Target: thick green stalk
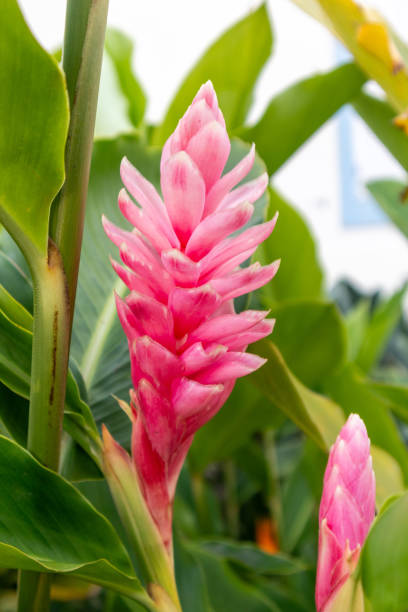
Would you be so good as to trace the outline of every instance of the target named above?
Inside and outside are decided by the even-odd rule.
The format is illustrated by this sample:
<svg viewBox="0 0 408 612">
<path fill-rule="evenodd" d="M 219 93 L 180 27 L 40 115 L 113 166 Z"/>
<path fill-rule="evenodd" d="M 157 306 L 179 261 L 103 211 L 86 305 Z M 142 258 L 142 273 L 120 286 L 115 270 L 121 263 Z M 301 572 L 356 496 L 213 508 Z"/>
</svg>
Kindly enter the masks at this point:
<svg viewBox="0 0 408 612">
<path fill-rule="evenodd" d="M 66 180 L 53 206 L 50 227 L 50 232 L 54 241 L 50 241 L 48 261 L 44 261 L 41 257 L 30 258 L 34 284 L 34 309 L 33 342 L 28 443 L 28 448 L 43 464 L 58 471 L 70 339 L 76 292 L 94 128 L 108 6 L 108 0 L 68 0 L 67 7 L 63 57 L 63 65 L 66 75 L 71 114 L 65 156 Z M 46 575 L 22 571 L 19 578 L 19 612 L 45 612 L 49 607 L 50 580 Z"/>
<path fill-rule="evenodd" d="M 87 194 L 99 85 L 109 0 L 68 0 L 67 4 L 65 34 L 63 52 L 63 67 L 66 77 L 71 113 L 65 158 L 66 180 L 53 206 L 51 222 L 51 234 L 61 253 L 67 280 L 70 303 L 74 306 L 75 300 Z M 72 306 L 71 319 L 75 310 Z"/>
<path fill-rule="evenodd" d="M 60 254 L 54 243 L 50 240 L 48 258 L 45 259 L 38 255 L 31 261 L 34 291 L 33 336 L 29 419 L 27 448 L 39 461 L 51 469 L 58 471 L 59 462 L 69 351 L 69 331 L 70 311 L 65 277 Z M 40 612 L 48 609 L 50 581 L 47 575 L 21 571 L 19 579 L 19 599 L 18 608 L 19 612 Z"/>
</svg>

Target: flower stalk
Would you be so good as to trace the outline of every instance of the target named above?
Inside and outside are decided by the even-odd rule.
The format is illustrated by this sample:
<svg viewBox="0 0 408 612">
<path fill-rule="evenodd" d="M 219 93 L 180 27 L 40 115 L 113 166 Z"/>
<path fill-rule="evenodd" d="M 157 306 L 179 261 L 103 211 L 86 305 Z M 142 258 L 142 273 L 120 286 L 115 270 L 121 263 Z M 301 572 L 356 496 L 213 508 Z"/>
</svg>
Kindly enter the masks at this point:
<svg viewBox="0 0 408 612">
<path fill-rule="evenodd" d="M 58 472 L 60 453 L 62 424 L 64 409 L 71 332 L 78 274 L 95 118 L 108 6 L 108 0 L 68 0 L 67 7 L 63 65 L 66 75 L 71 114 L 66 149 L 65 164 L 66 176 L 64 185 L 56 200 L 51 211 L 49 248 L 47 261 L 37 255 L 28 259 L 33 276 L 34 298 L 33 340 L 28 441 L 28 448 L 44 465 Z M 18 612 L 41 612 L 48 609 L 50 596 L 50 581 L 47 575 L 21 571 L 19 577 Z"/>
</svg>

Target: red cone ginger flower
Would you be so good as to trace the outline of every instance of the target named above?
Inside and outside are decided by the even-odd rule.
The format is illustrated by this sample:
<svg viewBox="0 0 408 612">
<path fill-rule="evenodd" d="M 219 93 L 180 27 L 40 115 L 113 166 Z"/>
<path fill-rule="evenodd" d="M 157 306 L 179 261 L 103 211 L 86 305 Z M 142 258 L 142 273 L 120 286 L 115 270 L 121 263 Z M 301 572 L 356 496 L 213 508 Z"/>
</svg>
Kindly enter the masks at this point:
<svg viewBox="0 0 408 612">
<path fill-rule="evenodd" d="M 356 567 L 361 549 L 375 515 L 375 480 L 370 452 L 370 443 L 364 423 L 358 415 L 351 414 L 339 434 L 335 443 L 331 449 L 324 477 L 323 491 L 319 513 L 319 547 L 316 586 L 316 605 L 318 612 L 330 610 L 340 590 Z"/>
<path fill-rule="evenodd" d="M 124 301 L 117 297 L 117 310 L 129 344 L 133 388 L 131 395 L 133 429 L 132 436 L 132 456 L 142 493 L 167 549 L 171 551 L 171 529 L 172 505 L 178 476 L 195 432 L 216 414 L 231 392 L 236 379 L 258 369 L 265 361 L 256 355 L 245 353 L 247 345 L 269 334 L 273 327 L 273 321 L 265 318 L 268 313 L 249 310 L 235 315 L 233 299 L 258 288 L 273 278 L 279 262 L 263 267 L 257 263 L 243 269 L 239 267 L 272 232 L 275 220 L 247 229 L 238 235 L 229 236 L 247 224 L 254 210 L 253 204 L 265 191 L 268 181 L 266 174 L 241 186 L 235 187 L 249 173 L 254 161 L 254 148 L 229 172 L 222 175 L 230 150 L 230 143 L 212 84 L 208 81 L 200 90 L 164 147 L 161 162 L 162 199 L 153 186 L 125 158 L 121 163 L 121 176 L 126 189 L 119 193 L 119 209 L 135 229 L 131 232 L 120 229 L 104 219 L 105 232 L 118 247 L 125 268 L 113 261 L 114 269 L 131 291 Z M 140 206 L 129 197 L 128 191 Z"/>
</svg>

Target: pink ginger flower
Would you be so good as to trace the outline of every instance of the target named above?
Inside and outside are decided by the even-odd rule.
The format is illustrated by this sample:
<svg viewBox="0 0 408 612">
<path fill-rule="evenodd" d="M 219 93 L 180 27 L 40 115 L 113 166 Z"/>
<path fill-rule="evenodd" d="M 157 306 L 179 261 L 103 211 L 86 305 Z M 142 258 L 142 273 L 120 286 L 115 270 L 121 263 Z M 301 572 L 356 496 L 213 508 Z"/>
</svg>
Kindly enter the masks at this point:
<svg viewBox="0 0 408 612">
<path fill-rule="evenodd" d="M 118 246 L 125 268 L 113 261 L 113 268 L 131 291 L 124 301 L 117 297 L 117 310 L 129 344 L 133 389 L 131 393 L 132 457 L 144 498 L 167 548 L 171 551 L 172 505 L 178 476 L 195 432 L 216 414 L 231 393 L 235 380 L 259 368 L 265 360 L 256 355 L 245 353 L 247 345 L 271 333 L 275 321 L 266 318 L 268 313 L 250 310 L 235 314 L 233 299 L 258 288 L 271 280 L 277 270 L 279 261 L 263 268 L 258 262 L 244 269 L 239 267 L 272 232 L 276 219 L 229 236 L 247 224 L 254 210 L 253 204 L 264 192 L 268 183 L 267 173 L 241 186 L 235 187 L 249 173 L 254 161 L 254 148 L 230 171 L 222 175 L 230 150 L 230 143 L 213 85 L 209 82 L 202 86 L 185 114 L 163 148 L 161 163 L 161 179 L 162 199 L 154 187 L 125 158 L 121 165 L 121 176 L 126 189 L 119 193 L 119 206 L 123 215 L 134 227 L 132 232 L 124 231 L 103 219 L 106 234 Z M 126 191 L 141 205 L 136 206 Z"/>
<path fill-rule="evenodd" d="M 339 591 L 356 567 L 362 546 L 375 516 L 375 480 L 370 452 L 370 443 L 364 423 L 357 414 L 351 414 L 343 427 L 330 451 L 329 458 L 324 477 L 323 492 L 319 512 L 319 545 L 316 587 L 316 605 L 318 612 L 330 610 Z"/>
</svg>

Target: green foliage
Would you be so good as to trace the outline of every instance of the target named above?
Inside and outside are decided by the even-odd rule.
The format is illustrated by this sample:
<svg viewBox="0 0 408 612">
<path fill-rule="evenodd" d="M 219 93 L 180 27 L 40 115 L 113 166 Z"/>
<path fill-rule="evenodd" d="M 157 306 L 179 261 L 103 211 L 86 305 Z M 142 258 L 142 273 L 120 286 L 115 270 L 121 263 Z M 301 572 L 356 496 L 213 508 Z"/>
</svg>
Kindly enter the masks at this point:
<svg viewBox="0 0 408 612">
<path fill-rule="evenodd" d="M 327 450 L 334 441 L 344 421 L 342 413 L 338 406 L 329 399 L 312 391 L 303 385 L 290 370 L 276 346 L 268 340 L 263 340 L 252 346 L 250 349 L 268 360 L 262 368 L 249 376 L 248 379 L 254 382 L 274 405 L 282 411 L 322 448 Z"/>
<path fill-rule="evenodd" d="M 153 137 L 154 144 L 163 144 L 166 139 L 175 128 L 179 119 L 184 113 L 186 109 L 186 102 L 190 103 L 201 85 L 209 79 L 213 82 L 227 125 L 231 129 L 241 126 L 244 121 L 252 99 L 253 88 L 260 72 L 271 52 L 272 36 L 266 5 L 262 4 L 259 8 L 251 13 L 228 30 L 216 41 L 212 45 L 193 68 L 183 82 L 170 105 L 163 122 L 155 131 Z"/>
<path fill-rule="evenodd" d="M 316 132 L 339 108 L 354 98 L 359 92 L 366 79 L 359 69 L 353 64 L 347 64 L 327 73 L 310 77 L 291 86 L 272 99 L 263 115 L 256 125 L 246 128 L 239 132 L 240 136 L 250 142 L 255 142 L 258 152 L 265 161 L 270 174 L 274 174 L 312 134 Z"/>
<path fill-rule="evenodd" d="M 399 181 L 393 180 L 380 180 L 368 183 L 367 187 L 369 191 L 384 211 L 399 230 L 408 238 L 408 207 L 405 198 L 405 185 Z M 404 134 L 404 137 L 407 141 L 404 146 L 408 152 L 408 140 Z"/>
<path fill-rule="evenodd" d="M 64 152 L 68 121 L 68 104 L 63 75 L 54 59 L 43 50 L 32 35 L 24 21 L 16 0 L 4 0 L 0 10 L 0 73 L 1 77 L 0 102 L 0 220 L 7 228 L 24 251 L 32 257 L 35 249 L 44 256 L 47 252 L 49 211 L 52 201 L 62 184 L 64 177 Z M 43 94 L 52 91 L 52 96 Z"/>
<path fill-rule="evenodd" d="M 393 123 L 395 116 L 395 110 L 386 102 L 365 93 L 360 93 L 353 101 L 353 106 L 369 127 L 383 144 L 388 148 L 391 153 L 404 169 L 408 171 L 408 139 L 407 134 Z"/>
<path fill-rule="evenodd" d="M 365 329 L 358 352 L 355 358 L 355 362 L 364 372 L 368 372 L 375 366 L 382 354 L 386 343 L 402 316 L 402 304 L 406 291 L 406 284 L 402 289 L 396 293 L 388 300 L 377 306 Z"/>
<path fill-rule="evenodd" d="M 408 583 L 406 579 L 406 569 L 408 565 L 408 493 L 390 503 L 377 519 L 370 532 L 363 548 L 361 562 L 361 573 L 365 594 L 368 598 L 373 612 L 401 612 L 405 610 L 408 599 Z"/>
<path fill-rule="evenodd" d="M 106 31 L 105 50 L 102 68 L 99 99 L 96 118 L 95 133 L 96 138 L 115 136 L 121 133 L 130 132 L 139 127 L 143 121 L 146 104 L 146 97 L 139 82 L 132 72 L 133 43 L 126 35 L 115 29 L 110 28 Z"/>
<path fill-rule="evenodd" d="M 127 553 L 109 522 L 91 506 L 75 488 L 59 476 L 43 467 L 26 451 L 10 440 L 0 436 L 0 477 L 4 499 L 0 511 L 0 562 L 1 566 L 34 570 L 68 572 L 83 579 L 114 588 L 131 595 L 143 591 L 133 572 Z"/>
<path fill-rule="evenodd" d="M 323 274 L 318 259 L 314 240 L 305 222 L 299 213 L 274 190 L 270 188 L 269 193 L 270 201 L 266 215 L 266 220 L 271 220 L 275 213 L 279 212 L 277 225 L 271 236 L 262 244 L 258 248 L 254 256 L 254 260 L 265 264 L 280 258 L 282 259 L 278 274 L 273 281 L 261 289 L 261 294 L 267 303 L 298 298 L 321 298 L 322 290 Z M 292 248 L 295 243 L 296 248 Z"/>
<path fill-rule="evenodd" d="M 291 370 L 299 379 L 303 383 L 312 388 L 321 387 L 321 382 L 325 380 L 346 362 L 347 340 L 344 325 L 338 309 L 333 303 L 314 300 L 298 300 L 290 303 L 285 302 L 277 304 L 272 310 L 273 314 L 277 321 L 273 335 L 273 340 Z"/>
</svg>

